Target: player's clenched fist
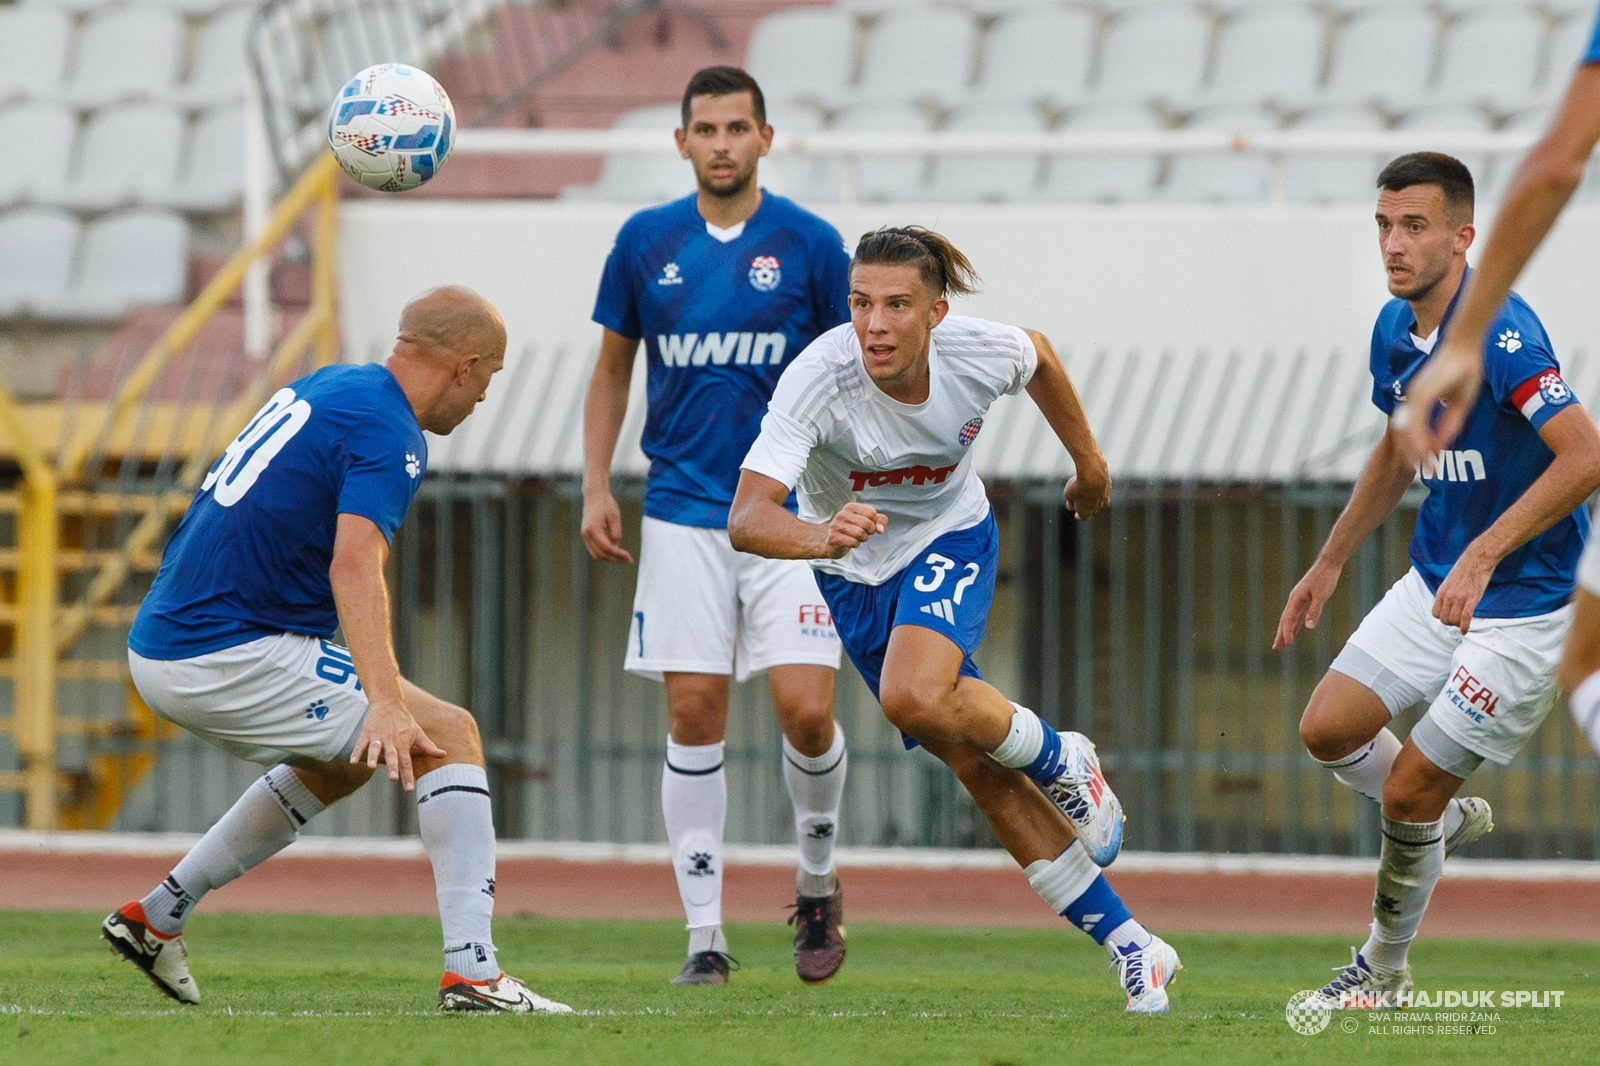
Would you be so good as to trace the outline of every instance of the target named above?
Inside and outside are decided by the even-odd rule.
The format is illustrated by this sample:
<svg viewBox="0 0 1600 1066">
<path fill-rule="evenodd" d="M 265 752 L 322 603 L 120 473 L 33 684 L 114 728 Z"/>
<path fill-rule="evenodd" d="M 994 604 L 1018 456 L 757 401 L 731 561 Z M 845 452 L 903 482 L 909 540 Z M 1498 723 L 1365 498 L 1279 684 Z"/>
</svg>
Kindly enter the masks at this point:
<svg viewBox="0 0 1600 1066">
<path fill-rule="evenodd" d="M 834 559 L 840 558 L 875 534 L 886 532 L 888 518 L 869 505 L 852 501 L 837 513 L 829 527 L 825 556 Z"/>
<path fill-rule="evenodd" d="M 593 496 L 585 495 L 580 534 L 591 557 L 596 560 L 629 563 L 633 562 L 633 556 L 622 547 L 622 519 L 620 509 L 614 497 L 608 493 Z"/>
<path fill-rule="evenodd" d="M 1080 520 L 1088 518 L 1106 507 L 1110 500 L 1111 480 L 1107 466 L 1103 459 L 1097 464 L 1083 464 L 1075 476 L 1069 479 L 1064 489 L 1063 495 L 1067 507 Z"/>
</svg>

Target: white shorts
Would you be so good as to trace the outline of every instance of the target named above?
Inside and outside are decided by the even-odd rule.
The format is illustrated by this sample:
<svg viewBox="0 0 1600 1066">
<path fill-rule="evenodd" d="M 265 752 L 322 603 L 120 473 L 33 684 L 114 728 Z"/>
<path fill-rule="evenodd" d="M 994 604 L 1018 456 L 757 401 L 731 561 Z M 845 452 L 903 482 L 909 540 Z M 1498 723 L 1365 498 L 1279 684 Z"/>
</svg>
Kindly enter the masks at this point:
<svg viewBox="0 0 1600 1066">
<path fill-rule="evenodd" d="M 1401 578 L 1368 614 L 1330 666 L 1375 691 L 1392 715 L 1416 702 L 1429 701 L 1425 724 L 1420 722 L 1411 735 L 1426 756 L 1442 768 L 1463 778 L 1476 765 L 1442 744 L 1427 742 L 1439 734 L 1477 756 L 1502 765 L 1509 763 L 1547 715 L 1557 694 L 1556 667 L 1573 611 L 1570 605 L 1548 614 L 1521 618 L 1474 618 L 1467 634 L 1432 617 L 1434 596 L 1414 568 Z"/>
<path fill-rule="evenodd" d="M 667 672 L 733 675 L 741 682 L 774 666 L 806 663 L 838 669 L 842 650 L 810 565 L 800 560 L 772 560 L 734 550 L 724 529 L 694 527 L 643 517 L 638 579 L 624 667 L 628 672 L 658 680 Z"/>
<path fill-rule="evenodd" d="M 137 691 L 153 711 L 216 746 L 249 761 L 272 765 L 298 757 L 325 762 L 349 758 L 369 704 L 357 678 L 348 650 L 331 642 L 302 634 L 282 633 L 183 660 L 151 660 L 129 649 L 130 668 Z"/>
</svg>

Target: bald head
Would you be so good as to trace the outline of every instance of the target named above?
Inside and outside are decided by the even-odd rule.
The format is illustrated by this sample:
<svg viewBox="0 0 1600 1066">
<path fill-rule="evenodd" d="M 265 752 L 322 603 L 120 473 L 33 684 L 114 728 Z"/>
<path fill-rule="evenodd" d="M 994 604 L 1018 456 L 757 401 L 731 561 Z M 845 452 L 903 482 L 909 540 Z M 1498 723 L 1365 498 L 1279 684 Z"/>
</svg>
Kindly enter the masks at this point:
<svg viewBox="0 0 1600 1066">
<path fill-rule="evenodd" d="M 470 288 L 451 285 L 431 289 L 412 299 L 402 311 L 399 329 L 399 340 L 429 355 L 451 355 L 473 353 L 486 357 L 503 355 L 506 343 L 506 331 L 500 314 L 487 300 Z"/>
<path fill-rule="evenodd" d="M 485 398 L 489 380 L 504 364 L 506 330 L 499 312 L 477 292 L 462 286 L 442 286 L 420 294 L 408 303 L 402 312 L 396 345 L 386 365 L 403 388 L 422 427 L 437 434 L 449 434 Z"/>
</svg>

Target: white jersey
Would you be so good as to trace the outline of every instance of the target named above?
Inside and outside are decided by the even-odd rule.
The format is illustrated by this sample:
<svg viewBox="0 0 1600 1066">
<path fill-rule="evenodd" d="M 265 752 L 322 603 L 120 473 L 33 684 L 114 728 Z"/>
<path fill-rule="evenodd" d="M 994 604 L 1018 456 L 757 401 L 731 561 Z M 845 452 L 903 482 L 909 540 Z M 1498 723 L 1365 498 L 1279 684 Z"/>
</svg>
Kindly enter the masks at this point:
<svg viewBox="0 0 1600 1066">
<path fill-rule="evenodd" d="M 757 439 L 741 466 L 798 489 L 800 518 L 825 524 L 851 500 L 868 504 L 888 517 L 887 529 L 837 560 L 812 560 L 814 568 L 865 584 L 880 585 L 913 561 L 926 546 L 942 534 L 976 525 L 989 514 L 984 486 L 971 465 L 971 446 L 994 399 L 1021 391 L 1038 365 L 1035 347 L 1023 329 L 951 314 L 933 331 L 929 354 L 930 390 L 923 404 L 905 404 L 888 397 L 867 374 L 856 329 L 848 322 L 821 335 L 800 354 L 779 380 Z"/>
</svg>

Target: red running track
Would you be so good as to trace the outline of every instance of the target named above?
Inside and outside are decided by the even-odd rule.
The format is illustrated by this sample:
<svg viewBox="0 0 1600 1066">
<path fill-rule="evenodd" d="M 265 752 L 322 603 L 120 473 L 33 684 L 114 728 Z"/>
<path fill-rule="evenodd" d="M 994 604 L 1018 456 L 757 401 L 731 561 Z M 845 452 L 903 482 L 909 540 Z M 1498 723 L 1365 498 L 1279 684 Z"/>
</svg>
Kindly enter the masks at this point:
<svg viewBox="0 0 1600 1066">
<path fill-rule="evenodd" d="M 1112 871 L 1111 872 L 1111 881 L 1144 923 L 1158 930 L 1293 933 L 1363 932 L 1370 918 L 1371 877 L 1329 874 Z M 274 858 L 206 899 L 206 910 L 289 913 L 434 915 L 436 907 L 430 866 L 421 858 L 350 858 L 284 855 Z M 842 867 L 850 920 L 888 923 L 1057 927 L 1061 925 L 1015 870 Z M 570 918 L 682 918 L 673 877 L 666 864 L 502 858 L 497 869 L 497 912 Z M 1600 881 L 1516 881 L 1446 877 L 1436 891 L 1422 929 L 1424 935 L 1513 939 L 1550 936 L 1548 915 L 1560 912 L 1562 938 L 1600 941 Z M 178 856 L 76 854 L 0 851 L 0 908 L 109 910 L 150 890 L 168 871 Z M 726 870 L 724 912 L 729 921 L 777 922 L 793 899 L 793 871 L 780 866 L 731 866 Z M 1514 895 L 1517 907 L 1499 905 Z"/>
</svg>

